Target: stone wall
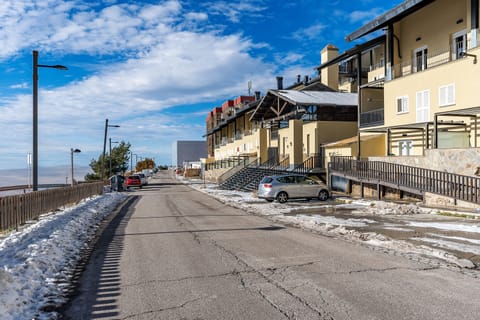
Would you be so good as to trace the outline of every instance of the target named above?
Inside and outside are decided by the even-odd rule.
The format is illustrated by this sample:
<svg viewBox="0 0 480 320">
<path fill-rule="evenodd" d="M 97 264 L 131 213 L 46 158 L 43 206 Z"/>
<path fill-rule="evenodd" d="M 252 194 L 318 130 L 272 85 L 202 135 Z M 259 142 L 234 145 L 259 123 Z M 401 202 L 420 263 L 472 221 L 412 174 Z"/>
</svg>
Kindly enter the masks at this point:
<svg viewBox="0 0 480 320">
<path fill-rule="evenodd" d="M 458 174 L 471 176 L 475 176 L 475 172 L 480 171 L 480 148 L 470 148 L 468 149 L 437 149 L 425 150 L 425 156 L 404 156 L 400 157 L 396 156 L 384 157 L 369 157 L 369 160 L 374 161 L 381 161 L 424 168 Z"/>
</svg>

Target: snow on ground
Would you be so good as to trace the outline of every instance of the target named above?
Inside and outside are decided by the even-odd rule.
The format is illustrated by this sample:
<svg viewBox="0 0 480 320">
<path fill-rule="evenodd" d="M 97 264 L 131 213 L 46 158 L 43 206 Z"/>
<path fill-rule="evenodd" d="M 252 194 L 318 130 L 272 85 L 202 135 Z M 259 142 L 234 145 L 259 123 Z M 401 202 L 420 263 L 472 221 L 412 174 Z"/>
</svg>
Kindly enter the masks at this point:
<svg viewBox="0 0 480 320">
<path fill-rule="evenodd" d="M 456 246 L 451 242 L 447 245 L 446 240 L 433 242 L 430 238 L 424 238 L 424 243 L 431 243 L 433 246 L 417 245 L 401 240 L 395 240 L 374 232 L 359 232 L 348 227 L 364 227 L 377 221 L 366 219 L 346 219 L 318 214 L 294 214 L 303 210 L 326 209 L 333 206 L 350 210 L 354 213 L 360 213 L 372 215 L 397 215 L 438 214 L 440 210 L 421 207 L 415 204 L 400 204 L 392 202 L 350 199 L 346 197 L 336 198 L 340 201 L 334 204 L 317 202 L 295 201 L 282 204 L 273 201 L 269 203 L 262 199 L 258 199 L 255 194 L 250 192 L 230 191 L 218 189 L 216 184 L 206 183 L 199 180 L 191 179 L 187 180 L 177 176 L 178 180 L 190 185 L 196 189 L 208 194 L 229 205 L 240 208 L 250 213 L 267 216 L 274 221 L 314 231 L 331 236 L 337 236 L 350 241 L 359 241 L 367 245 L 384 248 L 407 255 L 414 254 L 436 258 L 454 265 L 466 268 L 476 268 L 475 264 L 469 260 L 459 258 L 441 249 L 443 248 L 456 250 L 460 252 L 472 253 L 472 246 L 461 244 Z M 479 225 L 469 225 L 456 222 L 412 222 L 405 226 L 394 224 L 386 225 L 384 229 L 396 230 L 405 232 L 414 231 L 413 227 L 429 228 L 441 230 L 450 230 L 480 233 Z M 469 239 L 458 237 L 460 241 L 468 242 Z M 479 219 L 478 215 L 473 217 Z"/>
<path fill-rule="evenodd" d="M 12 319 L 53 319 L 56 315 L 51 313 L 38 311 L 48 305 L 58 305 L 62 300 L 62 286 L 58 283 L 68 281 L 70 271 L 77 264 L 81 251 L 93 236 L 100 222 L 118 206 L 127 196 L 120 193 L 108 193 L 103 195 L 84 200 L 79 204 L 59 212 L 43 216 L 39 221 L 24 228 L 20 231 L 12 233 L 0 242 L 0 318 L 5 320 Z"/>
<path fill-rule="evenodd" d="M 46 306 L 60 305 L 63 301 L 61 284 L 68 282 L 72 270 L 77 263 L 81 252 L 93 236 L 100 222 L 128 197 L 126 193 L 107 193 L 103 195 L 87 199 L 75 206 L 43 216 L 38 222 L 26 226 L 20 231 L 12 233 L 0 240 L 0 318 L 5 320 L 16 319 L 55 319 L 55 312 L 41 311 Z M 369 245 L 410 255 L 417 254 L 433 257 L 464 267 L 475 267 L 470 261 L 458 258 L 440 249 L 453 247 L 457 250 L 474 254 L 480 254 L 478 247 L 479 240 L 428 233 L 421 241 L 433 243 L 434 248 L 390 239 L 380 234 L 369 232 L 359 232 L 347 228 L 368 226 L 374 220 L 324 216 L 317 214 L 312 215 L 294 214 L 306 209 L 322 209 L 334 207 L 331 203 L 297 201 L 284 204 L 274 202 L 268 203 L 256 197 L 253 193 L 219 190 L 215 184 L 205 184 L 198 180 L 180 180 L 228 204 L 242 209 L 253 214 L 263 215 L 274 221 L 288 224 L 353 241 L 360 241 Z M 342 203 L 335 203 L 335 207 L 345 208 L 357 212 L 367 212 L 371 215 L 433 213 L 437 211 L 412 205 L 401 205 L 376 201 L 355 200 L 344 198 Z M 460 223 L 412 222 L 408 228 L 420 227 L 433 229 L 480 233 L 478 225 L 469 225 Z M 396 224 L 389 224 L 386 228 L 408 229 Z"/>
</svg>

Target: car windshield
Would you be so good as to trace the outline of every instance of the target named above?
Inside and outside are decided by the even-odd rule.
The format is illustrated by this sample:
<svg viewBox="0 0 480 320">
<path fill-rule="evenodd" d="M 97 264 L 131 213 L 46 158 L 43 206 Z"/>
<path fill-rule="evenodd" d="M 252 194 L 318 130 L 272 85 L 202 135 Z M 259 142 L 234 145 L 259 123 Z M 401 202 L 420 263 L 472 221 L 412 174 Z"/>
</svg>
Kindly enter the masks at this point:
<svg viewBox="0 0 480 320">
<path fill-rule="evenodd" d="M 264 177 L 261 181 L 260 183 L 269 183 L 273 181 L 273 180 L 272 178 L 267 176 L 268 177 Z"/>
</svg>

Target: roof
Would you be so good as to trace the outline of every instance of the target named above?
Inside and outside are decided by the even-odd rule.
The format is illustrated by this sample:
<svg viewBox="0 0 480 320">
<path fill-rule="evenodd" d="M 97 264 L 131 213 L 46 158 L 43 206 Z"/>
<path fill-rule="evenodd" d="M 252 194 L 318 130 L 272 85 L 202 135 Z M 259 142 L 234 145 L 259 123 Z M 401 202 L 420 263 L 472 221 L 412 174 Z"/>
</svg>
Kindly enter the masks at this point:
<svg viewBox="0 0 480 320">
<path fill-rule="evenodd" d="M 250 119 L 251 120 L 263 120 L 273 105 L 277 106 L 279 99 L 287 102 L 296 107 L 317 105 L 316 106 L 328 105 L 331 106 L 358 106 L 358 95 L 355 93 L 347 93 L 323 91 L 309 91 L 287 90 L 269 90 L 265 96 L 263 97 Z M 286 109 L 284 113 L 288 111 L 292 112 L 292 108 Z"/>
<path fill-rule="evenodd" d="M 341 140 L 329 143 L 322 145 L 325 147 L 343 147 L 358 143 L 358 136 L 355 136 Z M 360 138 L 361 142 L 364 142 L 373 139 L 378 138 L 378 135 L 361 135 Z"/>
<path fill-rule="evenodd" d="M 375 47 L 382 44 L 386 41 L 386 35 L 382 35 L 378 37 L 368 41 L 360 45 L 357 45 L 352 48 L 347 50 L 333 59 L 324 63 L 320 65 L 317 69 L 320 70 L 324 68 L 341 62 L 351 57 Z"/>
<path fill-rule="evenodd" d="M 400 20 L 418 10 L 435 1 L 436 0 L 406 0 L 392 9 L 381 15 L 350 34 L 346 36 L 346 41 L 350 42 L 359 38 L 365 35 L 381 29 Z"/>
<path fill-rule="evenodd" d="M 343 93 L 339 92 L 319 91 L 307 91 L 285 90 L 270 90 L 271 93 L 293 104 L 298 105 L 341 105 L 350 106 L 358 104 L 358 97 L 356 93 Z"/>
</svg>

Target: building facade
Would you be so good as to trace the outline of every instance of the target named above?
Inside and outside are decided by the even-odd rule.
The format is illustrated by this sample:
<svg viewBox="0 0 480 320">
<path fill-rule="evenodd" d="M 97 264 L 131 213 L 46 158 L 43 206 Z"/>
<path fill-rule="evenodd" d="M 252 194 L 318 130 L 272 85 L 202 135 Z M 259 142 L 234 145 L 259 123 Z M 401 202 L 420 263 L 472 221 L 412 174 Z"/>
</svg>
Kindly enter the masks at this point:
<svg viewBox="0 0 480 320">
<path fill-rule="evenodd" d="M 189 162 L 197 162 L 201 159 L 206 157 L 207 153 L 207 145 L 206 141 L 175 141 L 172 145 L 172 166 L 183 167 L 184 163 Z"/>
</svg>

